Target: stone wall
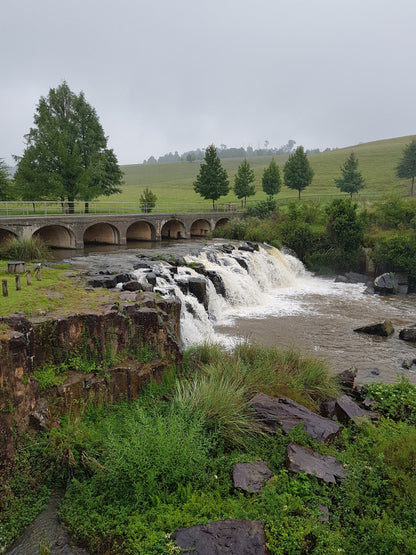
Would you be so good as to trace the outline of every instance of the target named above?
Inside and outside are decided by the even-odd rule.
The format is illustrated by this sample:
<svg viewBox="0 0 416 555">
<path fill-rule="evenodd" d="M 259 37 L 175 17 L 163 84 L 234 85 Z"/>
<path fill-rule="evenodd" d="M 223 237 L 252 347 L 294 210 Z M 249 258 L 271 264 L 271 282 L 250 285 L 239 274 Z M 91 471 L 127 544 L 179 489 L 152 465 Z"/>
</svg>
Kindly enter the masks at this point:
<svg viewBox="0 0 416 555">
<path fill-rule="evenodd" d="M 99 311 L 45 319 L 38 322 L 29 321 L 24 313 L 17 313 L 0 319 L 0 464 L 14 456 L 14 439 L 32 427 L 47 429 L 52 425 L 58 425 L 60 415 L 69 410 L 78 410 L 90 402 L 109 402 L 121 399 L 135 399 L 145 384 L 152 378 L 160 380 L 168 364 L 179 360 L 180 352 L 178 343 L 179 335 L 180 303 L 174 300 L 170 301 L 159 299 L 155 294 L 142 293 L 132 295 L 130 300 L 104 306 Z M 99 375 L 70 372 L 62 385 L 52 387 L 45 394 L 40 392 L 38 382 L 32 373 L 46 364 L 58 364 L 81 355 L 90 357 L 105 364 L 108 360 L 118 361 Z M 156 358 L 140 363 L 140 354 L 145 349 L 158 353 Z"/>
</svg>

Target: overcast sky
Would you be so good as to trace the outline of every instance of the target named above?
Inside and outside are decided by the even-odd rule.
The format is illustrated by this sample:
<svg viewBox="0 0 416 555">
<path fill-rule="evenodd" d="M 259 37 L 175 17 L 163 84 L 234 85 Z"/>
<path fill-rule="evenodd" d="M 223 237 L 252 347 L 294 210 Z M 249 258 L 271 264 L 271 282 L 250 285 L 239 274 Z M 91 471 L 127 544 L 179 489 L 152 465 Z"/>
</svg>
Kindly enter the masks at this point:
<svg viewBox="0 0 416 555">
<path fill-rule="evenodd" d="M 10 163 L 12 154 L 22 155 L 25 135 L 33 124 L 33 117 L 39 98 L 65 80 L 74 92 L 84 91 L 87 100 L 96 110 L 109 141 L 121 164 L 137 163 L 150 156 L 224 143 L 228 146 L 262 147 L 267 139 L 271 146 L 280 146 L 292 139 L 308 148 L 338 147 L 416 133 L 416 42 L 415 38 L 416 8 L 415 0 L 192 0 L 1 0 L 0 31 L 0 156 Z"/>
</svg>

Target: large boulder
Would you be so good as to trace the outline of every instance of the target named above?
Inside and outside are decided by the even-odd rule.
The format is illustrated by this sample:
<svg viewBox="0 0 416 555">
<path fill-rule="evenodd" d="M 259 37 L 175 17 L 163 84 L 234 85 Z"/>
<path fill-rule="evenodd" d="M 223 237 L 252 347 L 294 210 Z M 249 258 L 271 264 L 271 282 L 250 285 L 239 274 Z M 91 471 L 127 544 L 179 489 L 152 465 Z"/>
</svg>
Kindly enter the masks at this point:
<svg viewBox="0 0 416 555">
<path fill-rule="evenodd" d="M 334 483 L 347 477 L 347 472 L 344 468 L 342 463 L 332 456 L 322 455 L 308 448 L 292 443 L 287 446 L 286 453 L 286 466 L 288 470 L 294 473 L 305 473 L 312 476 L 314 475 L 319 479 L 327 483 Z"/>
<path fill-rule="evenodd" d="M 258 492 L 262 490 L 266 482 L 273 476 L 273 472 L 268 467 L 266 463 L 262 461 L 260 461 L 253 463 L 235 463 L 233 470 L 233 486 L 246 492 L 251 493 Z"/>
<path fill-rule="evenodd" d="M 405 341 L 410 342 L 416 343 L 416 324 L 413 325 L 402 329 L 399 334 L 399 338 Z"/>
<path fill-rule="evenodd" d="M 374 286 L 375 292 L 381 295 L 387 295 L 396 293 L 398 289 L 398 281 L 393 273 L 385 273 L 376 277 L 374 281 Z"/>
<path fill-rule="evenodd" d="M 221 276 L 217 271 L 213 270 L 206 270 L 205 274 L 208 279 L 212 282 L 217 293 L 217 294 L 222 296 L 226 299 L 226 289 L 224 283 L 224 282 Z"/>
<path fill-rule="evenodd" d="M 180 548 L 182 553 L 192 553 L 192 555 L 269 555 L 266 546 L 264 531 L 264 524 L 260 521 L 249 521 L 233 519 L 228 519 L 221 521 L 216 521 L 203 525 L 177 529 L 171 537 Z"/>
<path fill-rule="evenodd" d="M 251 407 L 254 409 L 255 415 L 262 423 L 264 428 L 268 431 L 274 432 L 281 428 L 284 433 L 288 433 L 293 427 L 299 424 L 303 424 L 306 432 L 314 439 L 321 443 L 325 441 L 330 441 L 340 432 L 341 428 L 337 423 L 314 413 L 305 407 L 295 402 L 288 398 L 272 398 L 259 392 L 251 401 Z"/>
<path fill-rule="evenodd" d="M 195 296 L 198 299 L 199 303 L 203 304 L 206 310 L 208 307 L 207 288 L 207 284 L 205 278 L 201 277 L 202 278 L 196 277 L 190 277 L 188 281 L 189 285 L 189 292 Z"/>
<path fill-rule="evenodd" d="M 380 337 L 388 337 L 394 333 L 394 328 L 392 324 L 389 320 L 384 320 L 384 321 L 364 326 L 357 328 L 352 331 L 362 333 L 379 336 Z"/>
</svg>

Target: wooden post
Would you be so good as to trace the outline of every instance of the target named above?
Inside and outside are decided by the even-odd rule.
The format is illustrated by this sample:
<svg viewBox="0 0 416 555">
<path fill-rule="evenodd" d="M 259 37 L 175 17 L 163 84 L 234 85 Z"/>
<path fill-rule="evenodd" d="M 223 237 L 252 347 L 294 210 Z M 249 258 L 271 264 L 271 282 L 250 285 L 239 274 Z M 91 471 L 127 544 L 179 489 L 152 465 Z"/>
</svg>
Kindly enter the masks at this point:
<svg viewBox="0 0 416 555">
<path fill-rule="evenodd" d="M 37 281 L 41 281 L 41 264 L 37 264 L 35 268 L 36 277 Z"/>
<path fill-rule="evenodd" d="M 8 284 L 7 279 L 3 279 L 2 282 L 2 289 L 3 297 L 7 297 L 8 295 Z"/>
<path fill-rule="evenodd" d="M 21 289 L 21 287 L 20 274 L 16 274 L 15 278 L 16 286 L 16 291 L 20 291 Z"/>
<path fill-rule="evenodd" d="M 29 271 L 28 269 L 26 273 L 27 281 L 27 285 L 30 286 L 32 285 L 32 277 L 30 269 Z"/>
</svg>

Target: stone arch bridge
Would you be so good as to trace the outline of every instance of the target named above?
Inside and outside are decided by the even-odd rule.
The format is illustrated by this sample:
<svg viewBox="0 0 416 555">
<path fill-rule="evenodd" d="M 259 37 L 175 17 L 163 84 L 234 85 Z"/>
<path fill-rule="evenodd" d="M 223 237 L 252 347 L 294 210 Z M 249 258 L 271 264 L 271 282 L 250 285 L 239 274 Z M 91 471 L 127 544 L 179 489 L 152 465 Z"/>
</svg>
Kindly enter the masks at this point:
<svg viewBox="0 0 416 555">
<path fill-rule="evenodd" d="M 72 249 L 83 248 L 85 244 L 105 244 L 124 245 L 129 241 L 155 241 L 165 239 L 176 239 L 204 237 L 211 231 L 227 222 L 230 218 L 231 214 L 214 212 L 210 213 L 150 214 L 83 214 L 35 216 L 12 216 L 0 217 L 0 244 L 10 237 L 39 237 L 51 247 Z M 241 217 L 241 213 L 233 212 L 232 217 Z"/>
</svg>

